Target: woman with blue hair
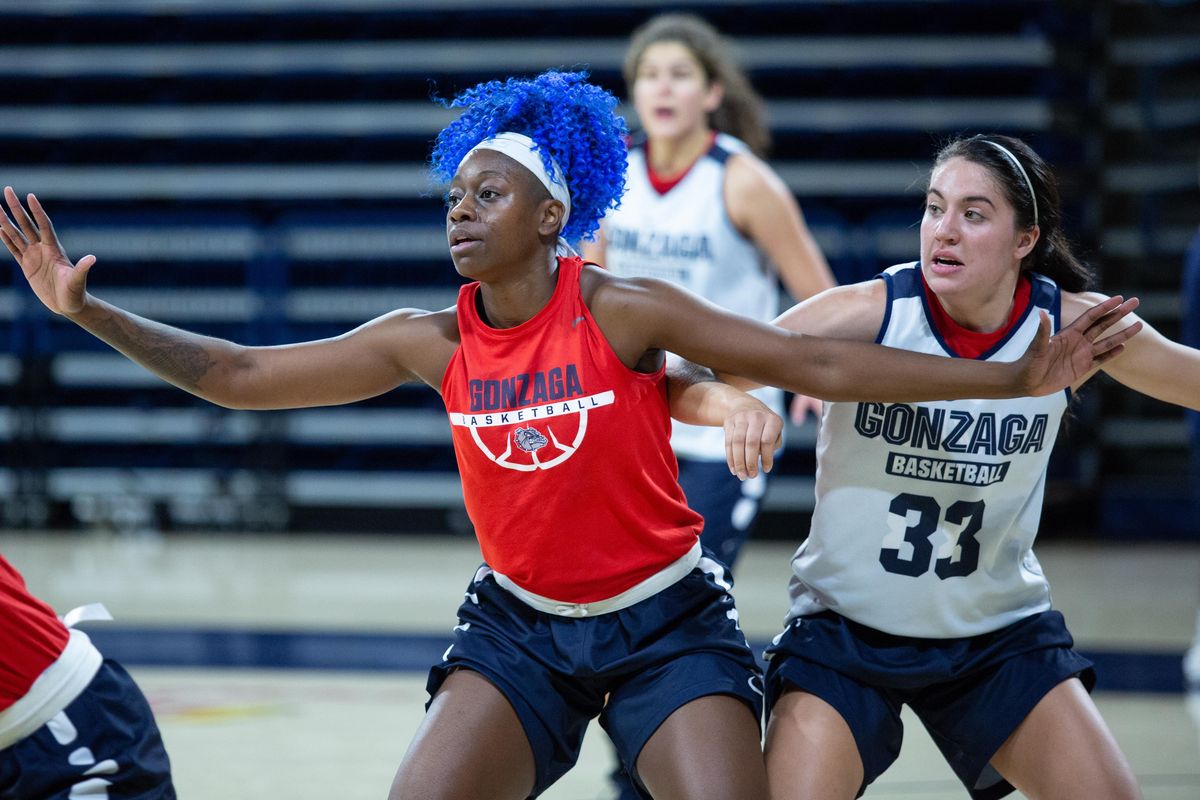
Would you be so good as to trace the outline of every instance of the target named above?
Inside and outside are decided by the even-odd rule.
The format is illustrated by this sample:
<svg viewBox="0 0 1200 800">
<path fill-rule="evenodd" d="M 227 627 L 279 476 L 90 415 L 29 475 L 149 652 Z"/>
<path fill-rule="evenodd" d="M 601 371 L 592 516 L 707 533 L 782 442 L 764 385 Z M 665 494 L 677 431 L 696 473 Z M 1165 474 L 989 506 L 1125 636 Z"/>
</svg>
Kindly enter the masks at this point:
<svg viewBox="0 0 1200 800">
<path fill-rule="evenodd" d="M 533 79 L 480 84 L 453 102 L 465 112 L 439 135 L 431 157 L 435 174 L 448 179 L 446 233 L 454 267 L 468 282 L 454 306 L 438 311 L 396 310 L 335 338 L 278 347 L 247 347 L 171 328 L 130 314 L 86 293 L 86 275 L 97 259 L 89 254 L 72 266 L 34 195 L 27 211 L 10 187 L 0 235 L 43 303 L 181 388 L 226 407 L 261 409 L 342 404 L 378 395 L 409 380 L 439 389 L 448 412 L 465 498 L 485 560 L 468 587 L 451 646 L 430 673 L 428 711 L 394 778 L 392 798 L 525 798 L 539 795 L 575 763 L 587 723 L 597 715 L 641 789 L 658 798 L 761 800 L 768 793 L 760 745 L 761 675 L 739 627 L 727 574 L 698 544 L 703 520 L 685 505 L 669 443 L 669 408 L 686 421 L 716 424 L 736 418 L 741 469 L 773 449 L 780 423 L 756 401 L 709 381 L 668 391 L 662 353 L 672 351 L 693 362 L 823 398 L 889 401 L 1053 393 L 1115 354 L 1135 329 L 1098 341 L 1098 333 L 1137 304 L 1112 299 L 1054 338 L 1041 334 L 1021 359 L 1009 364 L 961 363 L 859 343 L 803 337 L 722 311 L 663 281 L 617 278 L 571 255 L 564 239 L 589 236 L 621 194 L 626 154 L 614 99 L 577 74 L 550 72 Z"/>
</svg>

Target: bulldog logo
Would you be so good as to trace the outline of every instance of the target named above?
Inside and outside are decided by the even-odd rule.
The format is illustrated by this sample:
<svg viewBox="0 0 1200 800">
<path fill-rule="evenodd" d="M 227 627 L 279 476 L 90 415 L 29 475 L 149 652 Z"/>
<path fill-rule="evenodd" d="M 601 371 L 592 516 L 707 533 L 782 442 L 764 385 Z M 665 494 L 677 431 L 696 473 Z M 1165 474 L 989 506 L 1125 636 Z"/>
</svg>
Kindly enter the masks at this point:
<svg viewBox="0 0 1200 800">
<path fill-rule="evenodd" d="M 533 452 L 542 448 L 548 444 L 548 439 L 536 429 L 531 427 L 525 428 L 517 428 L 513 434 L 515 442 L 520 449 L 527 452 Z"/>
</svg>

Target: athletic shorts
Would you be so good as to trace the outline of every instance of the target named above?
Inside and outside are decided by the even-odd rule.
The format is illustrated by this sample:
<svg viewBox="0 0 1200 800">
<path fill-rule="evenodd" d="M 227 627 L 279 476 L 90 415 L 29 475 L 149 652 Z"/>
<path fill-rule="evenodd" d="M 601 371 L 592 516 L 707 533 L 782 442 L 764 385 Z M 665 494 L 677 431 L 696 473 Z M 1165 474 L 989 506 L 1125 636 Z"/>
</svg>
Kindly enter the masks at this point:
<svg viewBox="0 0 1200 800">
<path fill-rule="evenodd" d="M 105 797 L 109 800 L 173 800 L 177 797 L 171 781 L 169 761 L 149 705 L 137 685 L 118 663 L 106 659 L 87 688 L 59 714 L 33 733 L 0 752 L 0 800 L 66 800 L 79 797 Z"/>
<path fill-rule="evenodd" d="M 576 763 L 588 722 L 596 716 L 614 743 L 619 757 L 636 780 L 636 759 L 651 736 L 673 711 L 700 697 L 722 694 L 742 699 L 758 721 L 762 711 L 762 674 L 739 626 L 726 571 L 706 557 L 690 574 L 653 596 L 624 609 L 591 617 L 567 618 L 535 610 L 498 585 L 488 569 L 469 586 L 454 633 L 454 643 L 431 671 L 427 686 L 431 701 L 448 674 L 459 668 L 471 669 L 485 677 L 503 693 L 518 715 L 532 749 L 537 770 L 532 798 L 543 792 Z"/>
<path fill-rule="evenodd" d="M 679 457 L 678 461 L 679 471 L 679 482 L 684 491 L 689 506 L 704 518 L 704 527 L 700 537 L 702 545 L 711 550 L 718 560 L 731 567 L 736 563 L 742 547 L 749 537 L 760 511 L 768 480 L 767 474 L 761 472 L 754 478 L 742 481 L 730 473 L 725 461 L 702 461 Z"/>
<path fill-rule="evenodd" d="M 1044 696 L 1064 680 L 1078 676 L 1090 692 L 1096 681 L 1092 663 L 1073 650 L 1073 641 L 1058 611 L 1043 611 L 994 632 L 962 639 L 923 639 L 889 635 L 829 612 L 798 618 L 767 648 L 767 712 L 785 691 L 797 688 L 823 699 L 844 718 L 853 733 L 864 768 L 864 780 L 859 795 L 895 761 L 902 741 L 901 706 L 907 704 L 915 712 L 973 799 L 991 800 L 1014 790 L 990 765 L 990 759 Z"/>
</svg>

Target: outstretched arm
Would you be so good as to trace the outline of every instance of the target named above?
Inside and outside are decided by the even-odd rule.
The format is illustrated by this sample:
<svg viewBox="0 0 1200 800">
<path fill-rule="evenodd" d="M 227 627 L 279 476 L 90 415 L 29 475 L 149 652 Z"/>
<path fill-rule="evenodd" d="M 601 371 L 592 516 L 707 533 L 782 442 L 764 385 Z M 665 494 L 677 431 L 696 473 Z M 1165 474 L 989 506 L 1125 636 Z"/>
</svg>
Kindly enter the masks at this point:
<svg viewBox="0 0 1200 800">
<path fill-rule="evenodd" d="M 1108 375 L 1129 388 L 1162 401 L 1194 410 L 1200 410 L 1200 351 L 1169 339 L 1152 327 L 1143 323 L 1143 331 L 1127 343 L 1124 353 L 1099 367 Z M 1108 298 L 1098 293 L 1063 293 L 1063 313 L 1065 319 L 1070 319 Z M 1116 325 L 1131 325 L 1139 322 L 1133 314 Z"/>
<path fill-rule="evenodd" d="M 9 186 L 4 192 L 10 215 L 0 212 L 0 238 L 19 264 L 34 293 L 52 312 L 63 315 L 168 382 L 219 405 L 235 408 L 286 408 L 345 403 L 382 393 L 409 379 L 440 380 L 438 358 L 454 349 L 442 343 L 446 330 L 438 315 L 412 311 L 393 312 L 337 338 L 279 347 L 248 347 L 182 330 L 135 315 L 89 295 L 86 288 L 87 275 L 97 259 L 89 254 L 73 265 L 59 243 L 50 219 L 34 195 L 28 195 L 28 213 Z"/>
<path fill-rule="evenodd" d="M 1048 318 L 1042 318 L 1038 337 L 1022 359 L 1009 364 L 936 357 L 868 343 L 803 335 L 728 313 L 676 287 L 653 279 L 619 280 L 610 278 L 599 285 L 592 302 L 593 313 L 617 352 L 633 364 L 648 349 L 664 349 L 723 373 L 747 376 L 751 380 L 834 401 L 917 402 L 926 400 L 1046 395 L 1065 388 L 1120 352 L 1122 344 L 1141 328 L 1137 323 L 1102 339 L 1100 333 L 1137 307 L 1137 300 L 1112 299 L 1087 311 L 1073 325 L 1050 338 Z"/>
</svg>

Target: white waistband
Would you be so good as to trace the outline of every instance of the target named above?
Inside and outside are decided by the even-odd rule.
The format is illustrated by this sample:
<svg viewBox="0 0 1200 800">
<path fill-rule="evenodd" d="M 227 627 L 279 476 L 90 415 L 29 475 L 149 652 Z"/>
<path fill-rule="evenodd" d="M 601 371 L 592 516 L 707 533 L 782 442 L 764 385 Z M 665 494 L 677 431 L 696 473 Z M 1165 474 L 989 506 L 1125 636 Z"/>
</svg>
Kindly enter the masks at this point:
<svg viewBox="0 0 1200 800">
<path fill-rule="evenodd" d="M 84 632 L 71 628 L 68 642 L 59 658 L 42 672 L 26 693 L 12 705 L 0 712 L 0 751 L 30 735 L 64 709 L 80 695 L 96 675 L 104 659 Z"/>
<path fill-rule="evenodd" d="M 615 596 L 590 603 L 573 603 L 556 600 L 533 593 L 519 586 L 504 574 L 491 570 L 498 584 L 528 605 L 539 611 L 565 617 L 583 617 L 609 613 L 626 608 L 652 596 L 680 580 L 694 569 L 700 561 L 702 550 L 698 539 L 691 549 L 683 556 L 648 578 Z"/>
</svg>

